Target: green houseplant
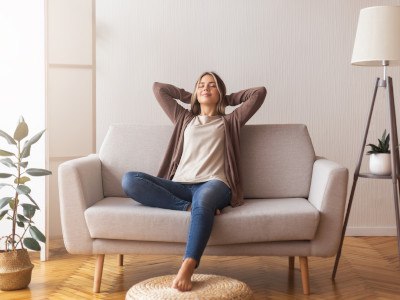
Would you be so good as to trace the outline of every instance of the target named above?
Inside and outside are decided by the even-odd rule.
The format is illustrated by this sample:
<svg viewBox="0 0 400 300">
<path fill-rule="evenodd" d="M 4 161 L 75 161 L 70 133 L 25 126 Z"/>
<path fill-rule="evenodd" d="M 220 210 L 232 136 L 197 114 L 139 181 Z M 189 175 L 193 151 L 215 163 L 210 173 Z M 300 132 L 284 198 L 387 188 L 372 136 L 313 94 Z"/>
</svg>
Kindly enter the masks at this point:
<svg viewBox="0 0 400 300">
<path fill-rule="evenodd" d="M 36 211 L 40 209 L 36 202 L 31 195 L 31 190 L 28 186 L 28 182 L 31 181 L 31 176 L 44 176 L 52 174 L 47 169 L 28 168 L 28 158 L 30 155 L 31 148 L 41 137 L 45 130 L 38 133 L 31 138 L 23 141 L 28 135 L 29 131 L 28 126 L 21 116 L 14 133 L 13 137 L 0 129 L 0 135 L 15 151 L 8 151 L 0 149 L 0 163 L 9 169 L 5 172 L 0 172 L 0 223 L 8 222 L 7 221 L 11 223 L 11 229 L 9 234 L 0 238 L 0 290 L 12 290 L 24 288 L 30 283 L 33 266 L 30 261 L 28 253 L 24 247 L 38 252 L 41 248 L 39 242 L 46 242 L 45 236 L 35 225 L 33 221 Z M 17 234 L 17 227 L 19 227 L 23 234 Z M 30 237 L 25 237 L 29 231 Z M 1 249 L 4 241 L 4 250 Z"/>
<path fill-rule="evenodd" d="M 370 155 L 370 159 L 369 164 L 370 172 L 377 175 L 387 175 L 391 174 L 391 159 L 389 146 L 390 138 L 390 133 L 386 134 L 386 129 L 385 129 L 381 138 L 382 139 L 378 139 L 378 145 L 368 144 L 371 148 L 367 153 L 367 155 Z"/>
</svg>

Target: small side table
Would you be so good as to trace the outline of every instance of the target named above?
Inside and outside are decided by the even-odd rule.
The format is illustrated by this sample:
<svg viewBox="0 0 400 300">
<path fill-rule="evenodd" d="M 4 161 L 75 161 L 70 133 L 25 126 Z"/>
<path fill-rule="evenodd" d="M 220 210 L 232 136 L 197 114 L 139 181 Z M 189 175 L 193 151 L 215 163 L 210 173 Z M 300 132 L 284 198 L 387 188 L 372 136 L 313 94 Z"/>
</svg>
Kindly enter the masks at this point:
<svg viewBox="0 0 400 300">
<path fill-rule="evenodd" d="M 395 210 L 397 233 L 398 249 L 399 262 L 400 260 L 400 230 L 399 201 L 398 182 L 400 174 L 399 155 L 398 140 L 394 100 L 393 93 L 392 77 L 387 77 L 386 80 L 381 80 L 377 77 L 374 93 L 364 137 L 360 155 L 356 169 L 355 168 L 353 183 L 343 226 L 340 244 L 338 249 L 332 276 L 333 281 L 335 278 L 341 254 L 345 234 L 351 209 L 352 204 L 357 181 L 359 177 L 373 179 L 391 179 L 393 184 L 393 193 Z M 367 135 L 369 130 L 370 123 L 378 87 L 382 87 L 386 88 L 390 120 L 391 164 L 391 175 L 376 175 L 369 173 L 360 173 L 360 169 L 365 148 Z"/>
</svg>

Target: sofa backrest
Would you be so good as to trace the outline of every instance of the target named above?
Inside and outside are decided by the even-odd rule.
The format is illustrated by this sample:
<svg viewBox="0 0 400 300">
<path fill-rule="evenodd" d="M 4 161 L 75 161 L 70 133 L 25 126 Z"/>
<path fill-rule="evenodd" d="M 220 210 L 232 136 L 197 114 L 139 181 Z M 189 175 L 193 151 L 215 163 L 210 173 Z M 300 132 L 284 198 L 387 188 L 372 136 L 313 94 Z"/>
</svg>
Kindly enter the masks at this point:
<svg viewBox="0 0 400 300">
<path fill-rule="evenodd" d="M 315 154 L 309 134 L 306 126 L 302 124 L 265 124 L 261 125 L 245 125 L 241 131 L 241 167 L 244 193 L 244 198 L 259 198 L 308 197 Z M 110 126 L 99 152 L 99 156 L 102 163 L 102 172 L 104 196 L 125 196 L 121 186 L 121 179 L 124 173 L 130 171 L 140 171 L 156 176 L 165 153 L 173 129 L 173 125 L 137 125 L 117 124 Z"/>
</svg>

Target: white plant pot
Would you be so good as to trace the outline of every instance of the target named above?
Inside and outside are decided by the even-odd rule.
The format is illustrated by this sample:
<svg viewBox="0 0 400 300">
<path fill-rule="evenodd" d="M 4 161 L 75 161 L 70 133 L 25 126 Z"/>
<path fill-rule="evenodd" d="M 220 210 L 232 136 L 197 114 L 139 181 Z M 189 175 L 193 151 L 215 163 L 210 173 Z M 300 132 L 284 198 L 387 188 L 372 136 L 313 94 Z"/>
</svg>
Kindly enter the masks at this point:
<svg viewBox="0 0 400 300">
<path fill-rule="evenodd" d="M 391 173 L 391 157 L 390 153 L 378 153 L 376 154 L 370 154 L 369 168 L 371 173 L 377 175 L 390 175 Z"/>
</svg>

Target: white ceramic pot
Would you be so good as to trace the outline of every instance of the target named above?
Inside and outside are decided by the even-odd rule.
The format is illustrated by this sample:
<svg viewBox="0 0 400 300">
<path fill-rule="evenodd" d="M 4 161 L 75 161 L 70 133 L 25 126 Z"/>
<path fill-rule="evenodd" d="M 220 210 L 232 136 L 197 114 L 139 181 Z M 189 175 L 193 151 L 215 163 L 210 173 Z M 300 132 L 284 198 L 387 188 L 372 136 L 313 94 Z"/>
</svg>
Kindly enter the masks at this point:
<svg viewBox="0 0 400 300">
<path fill-rule="evenodd" d="M 377 175 L 390 175 L 391 173 L 391 157 L 390 153 L 378 153 L 376 154 L 370 154 L 369 168 L 371 173 Z"/>
</svg>

